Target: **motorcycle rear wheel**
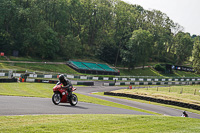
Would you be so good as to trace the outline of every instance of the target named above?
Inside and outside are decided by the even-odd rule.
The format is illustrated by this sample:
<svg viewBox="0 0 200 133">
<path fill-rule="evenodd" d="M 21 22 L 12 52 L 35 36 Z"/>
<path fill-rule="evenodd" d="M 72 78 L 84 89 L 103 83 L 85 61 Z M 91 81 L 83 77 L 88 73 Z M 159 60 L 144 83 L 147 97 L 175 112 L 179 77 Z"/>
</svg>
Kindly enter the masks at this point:
<svg viewBox="0 0 200 133">
<path fill-rule="evenodd" d="M 61 96 L 60 93 L 54 93 L 52 97 L 52 102 L 56 105 L 58 105 L 59 104 L 61 100 Z"/>
<path fill-rule="evenodd" d="M 78 103 L 78 97 L 74 94 L 73 93 L 70 99 L 70 103 L 73 107 L 74 106 Z"/>
</svg>

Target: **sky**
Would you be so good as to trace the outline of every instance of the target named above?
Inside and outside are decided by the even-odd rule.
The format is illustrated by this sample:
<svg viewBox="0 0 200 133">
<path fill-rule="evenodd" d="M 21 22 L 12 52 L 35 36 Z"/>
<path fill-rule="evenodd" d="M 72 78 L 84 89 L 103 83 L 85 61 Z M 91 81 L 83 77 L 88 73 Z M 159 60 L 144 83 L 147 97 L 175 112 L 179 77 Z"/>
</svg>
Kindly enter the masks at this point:
<svg viewBox="0 0 200 133">
<path fill-rule="evenodd" d="M 200 0 L 122 0 L 130 4 L 134 4 L 141 5 L 144 9 L 149 10 L 150 10 L 154 9 L 159 10 L 164 13 L 174 22 L 184 27 L 184 32 L 189 32 L 192 36 L 193 34 L 200 35 Z"/>
</svg>

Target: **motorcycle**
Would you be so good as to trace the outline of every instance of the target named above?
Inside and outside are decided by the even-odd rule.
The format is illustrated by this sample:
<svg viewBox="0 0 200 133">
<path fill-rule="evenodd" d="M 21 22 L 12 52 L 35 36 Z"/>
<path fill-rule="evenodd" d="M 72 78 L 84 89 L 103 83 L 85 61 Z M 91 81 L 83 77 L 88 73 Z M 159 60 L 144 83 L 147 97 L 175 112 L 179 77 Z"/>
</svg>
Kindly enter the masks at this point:
<svg viewBox="0 0 200 133">
<path fill-rule="evenodd" d="M 53 87 L 53 91 L 54 93 L 52 97 L 52 102 L 56 105 L 58 105 L 60 103 L 69 103 L 73 106 L 75 106 L 78 102 L 78 97 L 74 94 L 73 93 L 70 97 L 66 89 L 62 88 L 62 82 L 61 84 L 57 84 Z M 76 90 L 76 88 L 72 88 L 72 92 Z"/>
</svg>

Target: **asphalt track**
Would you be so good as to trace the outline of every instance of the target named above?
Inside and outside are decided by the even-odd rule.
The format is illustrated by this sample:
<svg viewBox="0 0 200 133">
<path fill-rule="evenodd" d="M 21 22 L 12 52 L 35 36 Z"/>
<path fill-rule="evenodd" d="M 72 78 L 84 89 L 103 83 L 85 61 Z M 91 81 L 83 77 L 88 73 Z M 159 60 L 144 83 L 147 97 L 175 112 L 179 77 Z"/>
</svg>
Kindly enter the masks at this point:
<svg viewBox="0 0 200 133">
<path fill-rule="evenodd" d="M 80 102 L 76 105 L 78 106 L 72 106 L 69 104 L 68 103 L 56 105 L 53 104 L 50 98 L 43 98 L 29 97 L 9 96 L 0 96 L 0 102 L 1 100 L 0 107 L 0 115 L 32 115 L 51 114 L 125 114 L 144 115 L 151 115 L 146 113 L 131 110 L 123 109 L 95 104 L 89 103 Z"/>
<path fill-rule="evenodd" d="M 144 115 L 152 115 L 150 114 L 136 111 L 105 106 L 96 104 L 80 102 L 74 107 L 67 103 L 63 104 L 55 105 L 52 102 L 50 98 L 42 98 L 30 97 L 8 96 L 0 96 L 0 115 L 31 115 L 52 114 L 123 114 Z M 95 86 L 87 87 L 77 87 L 76 93 L 84 94 L 85 95 L 94 97 L 122 104 L 130 106 L 137 108 L 146 110 L 170 116 L 178 116 L 180 117 L 183 111 L 183 110 L 174 109 L 172 108 L 166 107 L 150 104 L 137 102 L 126 100 L 105 96 L 102 96 L 91 94 L 95 92 L 113 91 L 111 90 L 125 89 L 125 87 L 119 87 L 113 86 L 108 87 L 102 86 L 102 82 L 95 82 Z M 200 115 L 195 113 L 187 112 L 190 118 L 196 118 L 200 119 Z"/>
</svg>

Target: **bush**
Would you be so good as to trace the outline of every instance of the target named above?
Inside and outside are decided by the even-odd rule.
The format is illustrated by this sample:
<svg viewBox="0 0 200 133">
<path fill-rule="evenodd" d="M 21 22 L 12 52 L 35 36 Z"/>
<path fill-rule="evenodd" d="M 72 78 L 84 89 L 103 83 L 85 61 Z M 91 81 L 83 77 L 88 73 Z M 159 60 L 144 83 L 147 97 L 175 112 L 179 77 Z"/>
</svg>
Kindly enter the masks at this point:
<svg viewBox="0 0 200 133">
<path fill-rule="evenodd" d="M 163 72 L 165 72 L 166 68 L 165 67 L 160 65 L 161 64 L 156 64 L 154 68 L 155 68 L 155 70 Z"/>
</svg>

